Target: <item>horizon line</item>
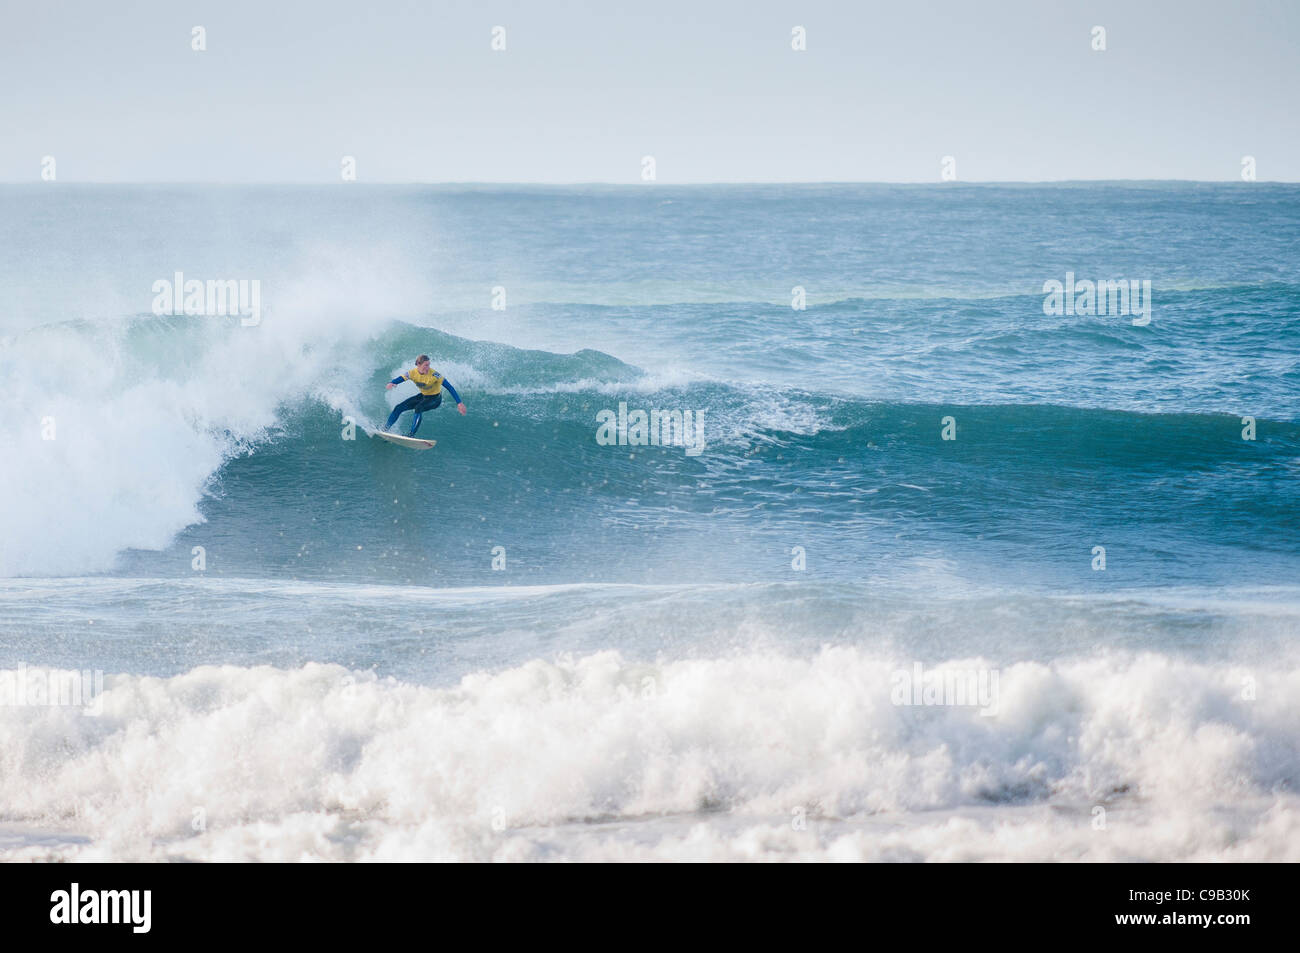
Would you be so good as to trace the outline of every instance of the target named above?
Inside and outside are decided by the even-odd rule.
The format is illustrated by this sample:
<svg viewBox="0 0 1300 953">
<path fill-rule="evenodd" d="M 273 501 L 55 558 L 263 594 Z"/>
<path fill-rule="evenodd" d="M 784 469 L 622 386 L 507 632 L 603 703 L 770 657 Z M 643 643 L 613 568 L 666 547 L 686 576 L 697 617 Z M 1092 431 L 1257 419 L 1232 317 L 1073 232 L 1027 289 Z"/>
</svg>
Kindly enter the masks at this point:
<svg viewBox="0 0 1300 953">
<path fill-rule="evenodd" d="M 37 179 L 0 179 L 0 186 L 23 185 L 51 187 L 61 185 L 193 186 L 239 187 L 244 186 L 472 186 L 583 187 L 594 186 L 639 188 L 668 187 L 763 186 L 907 185 L 948 187 L 967 185 L 1034 185 L 1166 183 L 1197 185 L 1239 184 L 1246 186 L 1265 184 L 1300 184 L 1300 180 L 1266 179 L 1248 181 L 1237 178 L 1216 179 L 1156 178 L 1068 178 L 1064 179 L 1000 179 L 936 181 L 930 180 L 786 180 L 628 181 L 598 180 L 562 181 L 484 180 L 399 180 L 347 181 L 313 180 L 236 180 L 232 181 L 187 179 L 165 180 L 121 179 L 76 179 L 48 181 Z"/>
</svg>

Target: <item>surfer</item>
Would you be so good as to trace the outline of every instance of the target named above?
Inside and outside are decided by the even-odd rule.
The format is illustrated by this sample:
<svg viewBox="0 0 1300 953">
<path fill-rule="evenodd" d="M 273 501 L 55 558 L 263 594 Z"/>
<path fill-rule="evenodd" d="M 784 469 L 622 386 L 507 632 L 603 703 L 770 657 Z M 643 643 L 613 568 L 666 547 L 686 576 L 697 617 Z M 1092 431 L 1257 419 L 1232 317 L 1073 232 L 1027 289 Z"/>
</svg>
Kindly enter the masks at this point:
<svg viewBox="0 0 1300 953">
<path fill-rule="evenodd" d="M 455 389 L 444 377 L 430 368 L 430 358 L 426 355 L 421 355 L 416 359 L 414 368 L 394 379 L 385 386 L 390 389 L 406 380 L 413 381 L 420 392 L 395 405 L 383 429 L 387 433 L 404 411 L 415 411 L 408 436 L 414 436 L 420 426 L 423 412 L 438 408 L 442 401 L 442 388 L 446 389 L 457 403 L 457 408 L 461 415 L 466 415 L 466 408 Z"/>
</svg>

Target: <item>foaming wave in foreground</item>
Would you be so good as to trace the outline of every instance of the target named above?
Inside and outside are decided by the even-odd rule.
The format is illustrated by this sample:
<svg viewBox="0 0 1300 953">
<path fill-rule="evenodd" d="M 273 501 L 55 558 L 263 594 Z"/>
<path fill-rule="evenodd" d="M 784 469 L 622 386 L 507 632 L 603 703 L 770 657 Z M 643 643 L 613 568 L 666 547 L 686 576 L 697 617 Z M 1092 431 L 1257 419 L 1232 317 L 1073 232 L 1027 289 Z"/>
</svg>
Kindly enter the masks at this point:
<svg viewBox="0 0 1300 953">
<path fill-rule="evenodd" d="M 97 717 L 72 707 L 0 706 L 0 855 L 8 859 L 370 860 L 759 859 L 922 860 L 1300 860 L 1300 747 L 1293 700 L 1300 691 L 1300 668 L 1288 664 L 1255 671 L 1146 653 L 1107 653 L 1049 663 L 1023 662 L 1001 669 L 994 715 L 975 707 L 894 705 L 895 674 L 912 663 L 856 647 L 828 647 L 806 657 L 770 652 L 641 664 L 609 651 L 466 676 L 454 688 L 431 688 L 315 663 L 297 669 L 205 667 L 171 678 L 108 676 Z M 968 671 L 988 665 L 980 659 L 952 659 L 944 667 Z"/>
</svg>

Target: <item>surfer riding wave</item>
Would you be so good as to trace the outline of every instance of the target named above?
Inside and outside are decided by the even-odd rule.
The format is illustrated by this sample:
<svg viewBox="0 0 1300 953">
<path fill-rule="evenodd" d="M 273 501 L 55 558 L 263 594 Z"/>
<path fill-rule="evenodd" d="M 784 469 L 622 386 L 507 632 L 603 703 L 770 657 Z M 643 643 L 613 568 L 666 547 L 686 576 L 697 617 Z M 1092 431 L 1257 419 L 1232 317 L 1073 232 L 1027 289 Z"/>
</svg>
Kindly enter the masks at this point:
<svg viewBox="0 0 1300 953">
<path fill-rule="evenodd" d="M 393 409 L 383 429 L 384 433 L 389 432 L 399 417 L 408 410 L 415 412 L 408 435 L 414 437 L 420 426 L 424 412 L 435 409 L 441 405 L 444 386 L 456 402 L 458 411 L 463 415 L 467 413 L 466 408 L 454 387 L 442 375 L 430 368 L 430 357 L 421 354 L 415 361 L 415 366 L 387 384 L 385 389 L 390 389 L 406 380 L 412 381 L 419 389 L 419 393 L 397 404 Z"/>
</svg>

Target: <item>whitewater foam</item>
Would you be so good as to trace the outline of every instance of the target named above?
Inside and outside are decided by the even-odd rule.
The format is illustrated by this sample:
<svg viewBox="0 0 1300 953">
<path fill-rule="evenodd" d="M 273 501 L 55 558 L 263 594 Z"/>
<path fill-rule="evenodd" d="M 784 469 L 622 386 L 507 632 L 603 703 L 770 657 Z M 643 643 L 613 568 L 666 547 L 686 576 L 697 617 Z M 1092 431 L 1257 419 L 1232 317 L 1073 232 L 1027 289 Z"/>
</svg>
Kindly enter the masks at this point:
<svg viewBox="0 0 1300 953">
<path fill-rule="evenodd" d="M 910 708 L 890 704 L 890 676 L 901 660 L 853 647 L 827 647 L 807 658 L 772 651 L 679 661 L 631 662 L 611 650 L 472 674 L 441 690 L 316 663 L 296 669 L 205 667 L 171 678 L 109 676 L 99 719 L 51 708 L 0 708 L 0 809 L 6 822 L 43 833 L 0 848 L 10 859 L 55 855 L 69 859 L 493 859 L 580 858 L 1085 859 L 1298 858 L 1300 752 L 1288 700 L 1300 689 L 1300 667 L 1279 665 L 1257 673 L 1254 699 L 1243 698 L 1240 670 L 1144 653 L 1118 653 L 1003 668 L 997 716 L 962 707 Z M 944 665 L 966 668 L 984 661 L 953 659 Z M 57 830 L 70 840 L 51 848 Z M 1096 829 L 1097 806 L 1109 820 Z"/>
</svg>

